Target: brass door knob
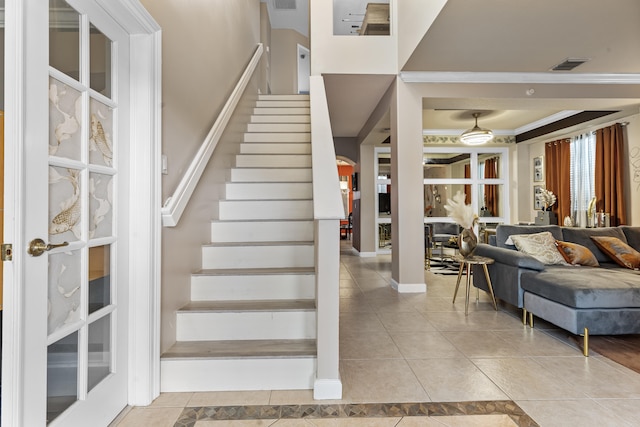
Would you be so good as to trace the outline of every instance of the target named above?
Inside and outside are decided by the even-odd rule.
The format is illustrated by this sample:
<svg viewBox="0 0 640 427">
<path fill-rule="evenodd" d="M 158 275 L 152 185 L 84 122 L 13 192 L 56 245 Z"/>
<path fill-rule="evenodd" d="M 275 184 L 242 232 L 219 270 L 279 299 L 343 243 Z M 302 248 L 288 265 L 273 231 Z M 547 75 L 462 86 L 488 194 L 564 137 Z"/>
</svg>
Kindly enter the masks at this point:
<svg viewBox="0 0 640 427">
<path fill-rule="evenodd" d="M 37 238 L 30 242 L 28 250 L 28 254 L 35 257 L 42 255 L 46 251 L 48 251 L 54 248 L 68 246 L 69 244 L 68 242 L 64 242 L 59 244 L 49 244 L 45 243 L 43 239 Z"/>
</svg>

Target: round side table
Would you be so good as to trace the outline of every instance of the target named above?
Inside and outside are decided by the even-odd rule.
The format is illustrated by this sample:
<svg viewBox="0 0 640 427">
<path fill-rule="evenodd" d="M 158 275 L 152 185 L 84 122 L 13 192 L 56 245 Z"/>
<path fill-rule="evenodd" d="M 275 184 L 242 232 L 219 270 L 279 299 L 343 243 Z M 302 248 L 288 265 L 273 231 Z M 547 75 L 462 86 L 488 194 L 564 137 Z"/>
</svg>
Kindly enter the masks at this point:
<svg viewBox="0 0 640 427">
<path fill-rule="evenodd" d="M 462 255 L 458 254 L 453 256 L 453 260 L 460 264 L 455 291 L 453 298 L 453 302 L 454 304 L 457 295 L 462 275 L 464 270 L 466 274 L 466 290 L 465 311 L 465 315 L 468 315 L 469 298 L 471 282 L 471 265 L 482 265 L 483 269 L 495 310 L 497 310 L 497 306 L 491 281 L 488 272 L 487 265 L 494 263 L 494 259 L 488 257 L 476 256 L 463 257 Z"/>
</svg>

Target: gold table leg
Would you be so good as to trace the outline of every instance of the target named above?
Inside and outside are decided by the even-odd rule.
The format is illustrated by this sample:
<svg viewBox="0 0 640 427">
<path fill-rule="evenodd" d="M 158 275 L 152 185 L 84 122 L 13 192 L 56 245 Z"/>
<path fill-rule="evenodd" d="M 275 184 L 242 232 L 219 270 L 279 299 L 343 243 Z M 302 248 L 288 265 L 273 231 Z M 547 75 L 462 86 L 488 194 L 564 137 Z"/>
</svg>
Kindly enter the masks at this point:
<svg viewBox="0 0 640 427">
<path fill-rule="evenodd" d="M 466 290 L 465 311 L 465 315 L 468 315 L 468 311 L 471 281 L 471 264 L 467 264 L 466 273 Z"/>
<path fill-rule="evenodd" d="M 455 305 L 455 300 L 457 295 L 460 283 L 463 270 L 464 266 L 464 263 L 460 263 L 458 275 L 455 289 L 453 298 L 453 302 Z"/>
</svg>

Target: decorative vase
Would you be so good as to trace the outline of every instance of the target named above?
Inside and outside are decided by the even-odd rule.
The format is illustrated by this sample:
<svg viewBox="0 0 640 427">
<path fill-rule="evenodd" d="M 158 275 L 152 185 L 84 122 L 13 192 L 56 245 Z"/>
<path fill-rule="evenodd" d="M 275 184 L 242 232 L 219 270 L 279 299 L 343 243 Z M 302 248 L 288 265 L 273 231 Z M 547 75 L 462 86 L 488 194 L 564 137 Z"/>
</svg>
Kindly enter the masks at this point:
<svg viewBox="0 0 640 427">
<path fill-rule="evenodd" d="M 458 245 L 460 254 L 465 258 L 471 256 L 475 250 L 478 242 L 477 237 L 474 232 L 472 228 L 464 228 L 461 232 L 458 238 Z"/>
</svg>

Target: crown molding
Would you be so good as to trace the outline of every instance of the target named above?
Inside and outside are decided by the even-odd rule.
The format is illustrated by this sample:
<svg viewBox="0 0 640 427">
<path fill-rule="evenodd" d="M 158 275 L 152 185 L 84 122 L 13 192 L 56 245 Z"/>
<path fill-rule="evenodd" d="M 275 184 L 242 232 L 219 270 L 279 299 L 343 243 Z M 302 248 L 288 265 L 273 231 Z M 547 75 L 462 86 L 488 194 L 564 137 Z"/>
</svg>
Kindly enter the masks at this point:
<svg viewBox="0 0 640 427">
<path fill-rule="evenodd" d="M 404 71 L 399 74 L 403 82 L 412 83 L 476 83 L 517 84 L 524 83 L 553 84 L 640 84 L 640 74 L 590 73 L 564 73 L 550 72 L 528 73 L 504 72 L 446 72 L 436 71 L 432 72 L 424 71 Z"/>
<path fill-rule="evenodd" d="M 549 116 L 522 126 L 514 130 L 514 134 L 518 135 L 547 125 L 582 112 L 584 110 L 565 110 Z"/>
</svg>

